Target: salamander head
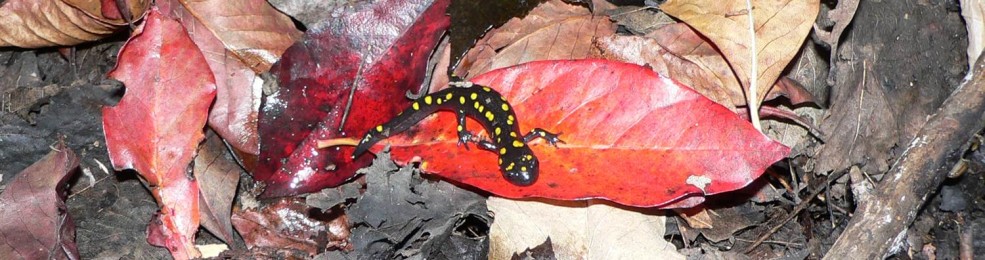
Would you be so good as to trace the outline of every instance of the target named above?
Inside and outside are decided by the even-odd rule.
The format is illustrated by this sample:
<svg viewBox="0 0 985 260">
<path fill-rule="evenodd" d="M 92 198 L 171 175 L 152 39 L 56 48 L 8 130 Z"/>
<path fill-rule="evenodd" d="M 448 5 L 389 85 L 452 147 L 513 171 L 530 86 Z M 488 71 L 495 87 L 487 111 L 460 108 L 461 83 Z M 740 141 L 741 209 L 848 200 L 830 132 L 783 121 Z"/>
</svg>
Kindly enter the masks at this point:
<svg viewBox="0 0 985 260">
<path fill-rule="evenodd" d="M 516 157 L 504 161 L 504 163 L 500 165 L 504 177 L 511 183 L 518 186 L 529 186 L 536 182 L 538 178 L 539 163 L 537 159 L 528 153 L 524 155 Z"/>
</svg>

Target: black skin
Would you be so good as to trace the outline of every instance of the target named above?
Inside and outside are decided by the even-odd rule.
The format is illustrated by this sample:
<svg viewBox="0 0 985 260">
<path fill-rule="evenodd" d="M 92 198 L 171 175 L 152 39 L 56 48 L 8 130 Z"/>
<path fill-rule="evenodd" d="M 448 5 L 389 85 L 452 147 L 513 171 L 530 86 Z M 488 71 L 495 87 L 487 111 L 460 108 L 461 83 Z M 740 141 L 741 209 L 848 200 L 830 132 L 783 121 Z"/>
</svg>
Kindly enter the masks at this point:
<svg viewBox="0 0 985 260">
<path fill-rule="evenodd" d="M 499 166 L 506 180 L 517 186 L 530 186 L 538 179 L 539 162 L 526 143 L 538 137 L 542 138 L 552 145 L 562 141 L 556 135 L 537 127 L 525 135 L 521 135 L 513 108 L 498 92 L 487 87 L 465 82 L 454 82 L 452 87 L 426 95 L 414 101 L 411 106 L 389 121 L 370 130 L 357 145 L 352 157 L 357 157 L 381 140 L 406 130 L 431 114 L 441 110 L 456 111 L 458 122 L 458 143 L 468 149 L 468 142 L 474 142 L 480 148 L 497 153 L 499 157 Z M 466 115 L 479 121 L 489 135 L 491 140 L 480 140 L 466 128 Z"/>
</svg>

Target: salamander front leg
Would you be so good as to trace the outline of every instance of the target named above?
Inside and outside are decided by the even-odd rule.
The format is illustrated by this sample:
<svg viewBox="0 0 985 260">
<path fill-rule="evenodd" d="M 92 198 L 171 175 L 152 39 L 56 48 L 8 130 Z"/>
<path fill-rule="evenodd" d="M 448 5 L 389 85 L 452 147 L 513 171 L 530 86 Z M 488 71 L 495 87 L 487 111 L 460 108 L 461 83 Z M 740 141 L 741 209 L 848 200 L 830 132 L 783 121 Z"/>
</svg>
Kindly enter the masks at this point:
<svg viewBox="0 0 985 260">
<path fill-rule="evenodd" d="M 466 113 L 462 110 L 456 111 L 458 124 L 457 128 L 458 134 L 458 145 L 464 146 L 466 150 L 470 150 L 469 149 L 468 143 L 472 141 L 475 136 L 474 134 L 467 130 L 466 125 Z"/>
<path fill-rule="evenodd" d="M 566 143 L 562 140 L 558 138 L 561 133 L 555 134 L 549 132 L 543 129 L 539 128 L 535 128 L 523 137 L 524 143 L 528 143 L 534 139 L 539 137 L 543 139 L 553 146 L 557 147 L 557 143 Z"/>
</svg>

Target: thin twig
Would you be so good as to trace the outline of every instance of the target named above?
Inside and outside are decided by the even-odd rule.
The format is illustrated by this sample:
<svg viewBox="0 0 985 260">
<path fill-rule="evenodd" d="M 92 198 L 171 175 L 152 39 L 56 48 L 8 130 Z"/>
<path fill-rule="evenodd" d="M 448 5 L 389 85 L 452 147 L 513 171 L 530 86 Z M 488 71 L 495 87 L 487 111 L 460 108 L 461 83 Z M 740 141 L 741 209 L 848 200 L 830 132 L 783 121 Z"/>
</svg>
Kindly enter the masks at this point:
<svg viewBox="0 0 985 260">
<path fill-rule="evenodd" d="M 357 73 L 353 81 L 348 97 L 343 115 L 340 122 L 338 129 L 339 132 L 342 132 L 351 109 L 354 97 L 354 93 L 358 85 L 361 81 L 362 75 L 362 71 L 364 62 L 360 62 L 359 66 L 357 70 Z"/>
<path fill-rule="evenodd" d="M 759 245 L 765 241 L 776 232 L 808 206 L 813 199 L 819 195 L 822 191 L 826 190 L 826 186 L 821 186 L 816 189 L 791 211 L 781 221 L 771 228 L 744 251 L 744 253 L 749 253 Z M 825 180 L 826 183 L 840 178 L 848 171 L 840 171 L 832 175 L 829 175 L 827 180 Z"/>
<path fill-rule="evenodd" d="M 764 240 L 766 241 L 762 241 L 762 243 L 774 244 L 785 245 L 783 246 L 794 247 L 803 247 L 803 244 L 791 242 L 772 240 Z M 737 238 L 736 239 L 737 241 L 746 242 L 753 242 L 752 240 Z"/>
</svg>

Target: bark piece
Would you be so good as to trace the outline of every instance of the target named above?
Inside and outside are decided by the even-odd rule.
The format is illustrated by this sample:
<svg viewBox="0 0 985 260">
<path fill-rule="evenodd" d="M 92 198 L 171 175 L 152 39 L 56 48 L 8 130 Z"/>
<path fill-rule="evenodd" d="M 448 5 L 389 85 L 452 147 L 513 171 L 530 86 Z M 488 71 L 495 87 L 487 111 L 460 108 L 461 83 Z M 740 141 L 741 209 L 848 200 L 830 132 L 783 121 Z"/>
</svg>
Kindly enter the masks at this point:
<svg viewBox="0 0 985 260">
<path fill-rule="evenodd" d="M 977 132 L 985 127 L 985 83 L 985 64 L 980 57 L 975 68 L 974 77 L 960 85 L 920 130 L 868 200 L 859 205 L 849 225 L 832 247 L 824 259 L 881 259 L 898 251 L 905 237 L 906 229 L 916 216 L 921 206 L 943 181 L 951 166 L 963 153 L 964 145 Z"/>
</svg>

